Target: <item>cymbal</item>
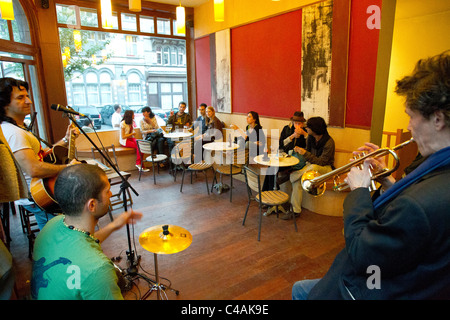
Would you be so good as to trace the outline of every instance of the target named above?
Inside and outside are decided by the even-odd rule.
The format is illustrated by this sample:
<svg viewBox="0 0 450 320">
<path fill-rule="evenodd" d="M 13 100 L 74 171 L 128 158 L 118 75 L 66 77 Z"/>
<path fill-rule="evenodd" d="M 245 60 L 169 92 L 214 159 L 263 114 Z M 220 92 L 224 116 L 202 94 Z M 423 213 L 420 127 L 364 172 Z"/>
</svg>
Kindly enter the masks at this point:
<svg viewBox="0 0 450 320">
<path fill-rule="evenodd" d="M 142 232 L 139 237 L 139 242 L 144 249 L 155 254 L 173 254 L 184 250 L 189 247 L 192 242 L 192 235 L 185 229 L 181 227 L 170 225 L 158 225 L 147 229 Z"/>
</svg>

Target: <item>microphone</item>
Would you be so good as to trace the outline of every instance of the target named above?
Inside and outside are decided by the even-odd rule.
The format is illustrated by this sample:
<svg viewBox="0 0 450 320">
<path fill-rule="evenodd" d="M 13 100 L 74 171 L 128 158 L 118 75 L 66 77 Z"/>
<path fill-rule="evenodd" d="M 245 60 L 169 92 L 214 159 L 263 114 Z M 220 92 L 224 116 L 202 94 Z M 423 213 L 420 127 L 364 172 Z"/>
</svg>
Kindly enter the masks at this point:
<svg viewBox="0 0 450 320">
<path fill-rule="evenodd" d="M 62 111 L 62 112 L 71 114 L 76 115 L 83 117 L 87 117 L 85 115 L 76 111 L 69 107 L 65 107 L 59 104 L 52 104 L 51 107 L 51 109 L 58 111 Z"/>
</svg>

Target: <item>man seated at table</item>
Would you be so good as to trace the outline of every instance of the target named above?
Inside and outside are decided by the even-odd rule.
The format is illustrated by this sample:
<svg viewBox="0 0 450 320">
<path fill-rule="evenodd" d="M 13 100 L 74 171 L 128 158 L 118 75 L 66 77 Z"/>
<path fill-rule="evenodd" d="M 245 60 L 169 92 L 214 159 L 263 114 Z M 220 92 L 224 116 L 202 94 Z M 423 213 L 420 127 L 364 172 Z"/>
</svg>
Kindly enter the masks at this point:
<svg viewBox="0 0 450 320">
<path fill-rule="evenodd" d="M 296 156 L 298 154 L 293 152 L 294 147 L 306 148 L 306 139 L 308 135 L 304 129 L 306 121 L 302 112 L 296 111 L 291 118 L 291 122 L 282 129 L 279 140 L 279 153 L 286 152 L 284 153 Z M 277 175 L 276 186 L 275 185 L 275 175 L 267 175 L 264 182 L 263 191 L 269 190 L 273 190 L 274 186 L 277 188 L 281 184 L 289 180 L 289 176 L 292 171 L 302 169 L 305 163 L 302 156 L 300 157 L 300 164 L 294 167 L 280 168 Z"/>
<path fill-rule="evenodd" d="M 184 102 L 180 102 L 178 108 L 180 110 L 176 113 L 173 112 L 175 111 L 171 111 L 169 118 L 167 122 L 167 125 L 172 125 L 172 132 L 176 130 L 177 129 L 184 129 L 184 127 L 190 127 L 192 123 L 192 119 L 189 113 L 185 113 L 186 107 L 186 103 Z M 175 143 L 172 139 L 168 139 L 167 141 L 169 149 L 169 152 L 171 152 L 175 144 Z"/>
<path fill-rule="evenodd" d="M 167 122 L 168 125 L 172 125 L 172 131 L 175 131 L 177 128 L 182 129 L 185 127 L 190 127 L 192 123 L 192 119 L 189 113 L 185 113 L 186 107 L 186 103 L 184 102 L 180 102 L 178 107 L 179 111 L 176 113 L 172 110 L 170 114 L 169 118 Z"/>
<path fill-rule="evenodd" d="M 283 128 L 280 135 L 279 144 L 279 151 L 282 152 L 289 153 L 289 151 L 294 149 L 295 145 L 302 148 L 306 148 L 306 139 L 308 135 L 304 129 L 306 122 L 303 112 L 296 111 L 291 118 L 291 122 Z"/>
<path fill-rule="evenodd" d="M 197 118 L 193 123 L 189 131 L 193 131 L 195 135 L 199 135 L 204 134 L 207 129 L 206 121 L 207 117 L 206 112 L 207 105 L 205 103 L 201 103 L 198 109 L 198 110 L 200 114 Z"/>
<path fill-rule="evenodd" d="M 306 148 L 303 148 L 296 146 L 293 150 L 304 157 L 306 164 L 302 169 L 294 171 L 290 174 L 288 183 L 292 184 L 291 202 L 293 211 L 296 216 L 299 216 L 301 209 L 303 190 L 301 183 L 301 178 L 304 172 L 311 170 L 314 170 L 322 174 L 332 171 L 334 168 L 334 163 L 335 143 L 333 139 L 329 134 L 327 130 L 327 126 L 324 119 L 320 117 L 311 117 L 306 123 L 306 130 L 308 134 L 308 137 L 306 141 Z M 292 216 L 289 213 L 282 217 L 284 219 L 288 219 Z"/>
</svg>

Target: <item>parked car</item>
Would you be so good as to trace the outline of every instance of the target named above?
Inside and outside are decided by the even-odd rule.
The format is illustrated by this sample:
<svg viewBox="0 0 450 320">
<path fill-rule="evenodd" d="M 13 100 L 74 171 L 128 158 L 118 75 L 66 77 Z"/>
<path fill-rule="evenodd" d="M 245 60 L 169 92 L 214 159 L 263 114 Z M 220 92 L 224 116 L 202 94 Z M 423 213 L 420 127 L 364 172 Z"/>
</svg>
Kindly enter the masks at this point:
<svg viewBox="0 0 450 320">
<path fill-rule="evenodd" d="M 106 105 L 104 106 L 103 106 L 100 112 L 100 114 L 102 118 L 102 122 L 103 124 L 111 126 L 112 124 L 112 116 L 115 111 L 114 109 L 114 105 Z M 126 107 L 122 105 L 122 110 L 121 114 L 123 115 L 124 112 Z"/>
<path fill-rule="evenodd" d="M 92 123 L 94 128 L 97 130 L 101 129 L 102 125 L 102 120 L 101 116 L 96 107 L 92 106 L 73 106 L 72 108 L 76 111 L 85 115 L 86 117 L 75 116 L 77 123 L 81 126 L 85 125 L 84 124 L 84 119 L 89 118 Z"/>
</svg>

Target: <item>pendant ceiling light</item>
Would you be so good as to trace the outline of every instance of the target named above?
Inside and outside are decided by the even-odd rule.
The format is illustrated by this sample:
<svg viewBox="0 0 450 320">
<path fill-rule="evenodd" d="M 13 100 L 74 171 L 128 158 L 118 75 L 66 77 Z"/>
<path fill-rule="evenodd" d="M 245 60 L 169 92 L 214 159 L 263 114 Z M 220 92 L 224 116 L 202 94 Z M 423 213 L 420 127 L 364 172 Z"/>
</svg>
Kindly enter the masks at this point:
<svg viewBox="0 0 450 320">
<path fill-rule="evenodd" d="M 111 28 L 113 27 L 112 18 L 112 9 L 111 0 L 101 0 L 101 9 L 102 27 L 105 28 Z"/>
<path fill-rule="evenodd" d="M 79 30 L 75 30 L 74 28 L 73 33 L 74 41 L 75 51 L 77 52 L 81 52 L 82 50 L 82 43 L 81 34 Z"/>
<path fill-rule="evenodd" d="M 129 10 L 135 12 L 140 12 L 142 10 L 141 7 L 141 0 L 129 0 Z"/>
<path fill-rule="evenodd" d="M 12 20 L 16 19 L 14 17 L 13 5 L 12 0 L 0 0 L 0 4 L 1 18 L 5 20 Z"/>
<path fill-rule="evenodd" d="M 224 20 L 224 0 L 214 0 L 214 17 L 216 22 L 223 22 Z"/>
<path fill-rule="evenodd" d="M 180 34 L 185 34 L 186 31 L 185 26 L 185 8 L 181 6 L 181 2 L 180 3 L 180 7 L 179 5 L 176 9 L 176 21 L 177 33 Z"/>
</svg>

